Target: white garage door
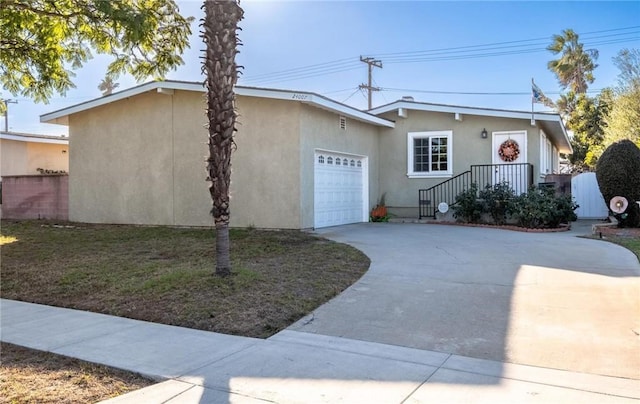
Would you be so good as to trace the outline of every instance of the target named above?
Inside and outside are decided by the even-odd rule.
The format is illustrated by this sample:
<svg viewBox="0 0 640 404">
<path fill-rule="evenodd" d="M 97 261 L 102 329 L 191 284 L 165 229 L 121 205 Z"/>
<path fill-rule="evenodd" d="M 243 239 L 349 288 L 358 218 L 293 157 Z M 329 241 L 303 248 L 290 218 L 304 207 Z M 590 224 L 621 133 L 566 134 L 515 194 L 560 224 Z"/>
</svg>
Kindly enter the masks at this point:
<svg viewBox="0 0 640 404">
<path fill-rule="evenodd" d="M 367 214 L 364 197 L 366 190 L 367 177 L 366 168 L 366 157 L 330 152 L 317 151 L 315 155 L 314 184 L 314 227 L 318 228 L 366 221 Z"/>
</svg>

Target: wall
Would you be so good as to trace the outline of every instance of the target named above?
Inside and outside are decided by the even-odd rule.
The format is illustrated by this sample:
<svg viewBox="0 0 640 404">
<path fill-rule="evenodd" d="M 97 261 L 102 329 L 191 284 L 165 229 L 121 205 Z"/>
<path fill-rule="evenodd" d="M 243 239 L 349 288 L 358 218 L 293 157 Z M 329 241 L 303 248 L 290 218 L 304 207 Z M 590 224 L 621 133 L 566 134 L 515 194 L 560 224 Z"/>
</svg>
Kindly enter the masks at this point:
<svg viewBox="0 0 640 404">
<path fill-rule="evenodd" d="M 2 183 L 2 219 L 45 219 L 68 220 L 69 216 L 68 193 L 69 175 L 37 175 L 35 176 L 4 176 Z"/>
<path fill-rule="evenodd" d="M 19 175 L 34 175 L 38 174 L 37 168 L 52 170 L 69 172 L 68 145 L 31 142 L 27 142 L 5 139 L 0 139 L 0 176 Z"/>
<path fill-rule="evenodd" d="M 28 164 L 27 143 L 18 141 L 4 139 L 0 139 L 0 176 L 19 175 L 28 175 Z M 36 174 L 35 172 L 30 174 Z"/>
<path fill-rule="evenodd" d="M 205 160 L 208 154 L 204 93 L 176 90 L 173 95 L 148 93 L 72 115 L 70 119 L 70 136 L 72 143 L 70 162 L 72 172 L 70 188 L 71 220 L 85 222 L 204 226 L 213 226 Z M 232 156 L 231 201 L 231 227 L 300 228 L 299 199 L 299 175 L 298 103 L 239 96 L 237 107 L 240 115 L 235 138 L 237 147 Z"/>
<path fill-rule="evenodd" d="M 238 97 L 239 123 L 235 140 L 237 147 L 232 156 L 231 198 L 231 225 L 235 227 L 286 228 L 296 229 L 301 228 L 300 197 L 301 190 L 300 179 L 300 103 L 296 102 L 253 97 Z"/>
<path fill-rule="evenodd" d="M 70 219 L 74 221 L 97 223 L 119 223 L 173 225 L 173 167 L 172 106 L 172 97 L 154 93 L 147 93 L 69 116 L 70 156 L 70 170 L 69 197 Z"/>
<path fill-rule="evenodd" d="M 492 132 L 527 130 L 527 162 L 534 165 L 534 179 L 538 178 L 539 156 L 539 128 L 531 126 L 529 120 L 462 115 L 462 121 L 456 121 L 453 113 L 445 113 L 409 110 L 407 119 L 399 117 L 396 111 L 385 113 L 380 116 L 397 122 L 394 129 L 382 129 L 380 137 L 380 192 L 386 192 L 386 202 L 390 212 L 399 216 L 418 217 L 418 190 L 428 188 L 447 180 L 449 177 L 411 179 L 407 177 L 407 132 L 449 130 L 453 131 L 453 176 L 469 169 L 471 165 L 492 163 Z M 488 133 L 487 140 L 480 137 L 484 127 Z"/>
<path fill-rule="evenodd" d="M 380 197 L 379 182 L 379 159 L 378 142 L 379 128 L 347 117 L 346 130 L 340 129 L 339 124 L 340 115 L 303 104 L 301 114 L 301 139 L 299 155 L 301 160 L 300 185 L 302 190 L 301 203 L 301 218 L 302 228 L 312 228 L 314 224 L 314 151 L 318 149 L 367 156 L 369 169 L 368 176 L 369 183 L 368 206 L 369 211 L 375 205 Z"/>
</svg>

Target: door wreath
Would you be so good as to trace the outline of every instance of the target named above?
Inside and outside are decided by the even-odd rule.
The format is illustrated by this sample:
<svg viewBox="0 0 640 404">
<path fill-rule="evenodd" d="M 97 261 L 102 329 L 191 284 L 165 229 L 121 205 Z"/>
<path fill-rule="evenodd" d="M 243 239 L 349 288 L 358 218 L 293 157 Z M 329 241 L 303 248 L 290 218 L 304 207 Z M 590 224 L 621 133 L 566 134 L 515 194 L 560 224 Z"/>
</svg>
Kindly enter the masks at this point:
<svg viewBox="0 0 640 404">
<path fill-rule="evenodd" d="M 498 153 L 501 159 L 506 162 L 512 162 L 518 159 L 520 153 L 520 149 L 518 143 L 514 140 L 508 139 L 501 144 L 499 148 Z"/>
</svg>

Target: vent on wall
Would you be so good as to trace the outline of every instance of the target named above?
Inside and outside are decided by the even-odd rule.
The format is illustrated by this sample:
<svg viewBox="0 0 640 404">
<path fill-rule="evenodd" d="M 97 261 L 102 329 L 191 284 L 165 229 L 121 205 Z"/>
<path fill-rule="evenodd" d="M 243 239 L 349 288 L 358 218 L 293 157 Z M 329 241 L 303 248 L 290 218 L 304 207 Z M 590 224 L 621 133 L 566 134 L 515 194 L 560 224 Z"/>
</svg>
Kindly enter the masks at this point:
<svg viewBox="0 0 640 404">
<path fill-rule="evenodd" d="M 346 117 L 344 116 L 340 116 L 339 119 L 339 125 L 340 129 L 345 130 L 346 130 L 346 123 L 347 125 Z"/>
</svg>

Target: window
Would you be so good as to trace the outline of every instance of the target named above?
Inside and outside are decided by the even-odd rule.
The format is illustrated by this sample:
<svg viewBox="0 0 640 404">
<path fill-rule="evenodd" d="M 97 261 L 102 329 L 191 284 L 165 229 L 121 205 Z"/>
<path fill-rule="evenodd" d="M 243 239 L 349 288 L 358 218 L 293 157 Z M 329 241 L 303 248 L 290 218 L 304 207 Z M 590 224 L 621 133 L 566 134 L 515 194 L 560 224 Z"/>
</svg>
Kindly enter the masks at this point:
<svg viewBox="0 0 640 404">
<path fill-rule="evenodd" d="M 543 177 L 547 174 L 551 174 L 553 171 L 553 152 L 554 148 L 549 140 L 546 136 L 544 132 L 540 131 L 540 176 Z"/>
<path fill-rule="evenodd" d="M 320 155 L 318 158 L 318 163 L 323 164 L 324 162 L 324 156 Z"/>
<path fill-rule="evenodd" d="M 355 161 L 352 159 L 350 162 L 350 166 L 353 167 L 355 166 Z"/>
<path fill-rule="evenodd" d="M 451 176 L 452 172 L 452 131 L 430 131 L 428 132 L 409 132 L 407 145 L 408 155 L 407 165 L 409 178 L 434 177 L 440 177 Z"/>
<path fill-rule="evenodd" d="M 332 165 L 333 163 L 333 159 L 332 157 L 328 157 L 327 160 L 327 164 Z"/>
<path fill-rule="evenodd" d="M 341 160 L 340 158 L 336 158 L 335 163 L 335 165 L 341 165 Z"/>
<path fill-rule="evenodd" d="M 362 162 L 361 161 L 357 161 L 357 167 L 360 168 L 362 167 Z"/>
</svg>

